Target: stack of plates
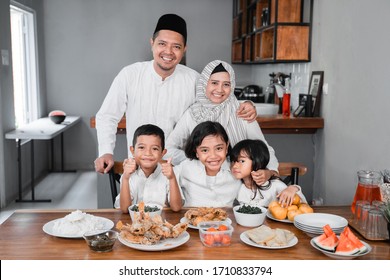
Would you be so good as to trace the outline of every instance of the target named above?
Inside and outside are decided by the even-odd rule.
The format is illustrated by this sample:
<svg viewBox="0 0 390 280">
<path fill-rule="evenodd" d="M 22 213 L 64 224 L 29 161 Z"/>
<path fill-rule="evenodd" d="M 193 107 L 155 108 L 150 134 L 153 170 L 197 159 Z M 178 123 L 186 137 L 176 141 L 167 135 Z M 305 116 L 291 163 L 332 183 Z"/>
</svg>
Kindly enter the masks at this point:
<svg viewBox="0 0 390 280">
<path fill-rule="evenodd" d="M 310 213 L 306 214 L 303 214 L 295 216 L 294 221 L 294 226 L 303 231 L 307 234 L 312 237 L 323 234 L 323 227 L 328 224 L 336 234 L 340 234 L 343 230 L 348 224 L 348 221 L 343 217 L 331 214 L 321 213 Z"/>
</svg>

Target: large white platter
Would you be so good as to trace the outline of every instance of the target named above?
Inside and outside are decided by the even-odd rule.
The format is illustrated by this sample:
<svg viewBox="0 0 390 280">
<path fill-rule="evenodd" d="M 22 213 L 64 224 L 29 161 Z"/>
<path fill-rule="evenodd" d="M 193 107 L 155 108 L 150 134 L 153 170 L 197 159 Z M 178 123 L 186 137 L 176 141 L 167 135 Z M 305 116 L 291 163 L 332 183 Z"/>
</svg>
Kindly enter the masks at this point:
<svg viewBox="0 0 390 280">
<path fill-rule="evenodd" d="M 340 228 L 344 227 L 348 225 L 348 221 L 344 218 L 343 217 L 331 214 L 321 213 L 309 213 L 305 214 L 302 214 L 295 216 L 294 220 L 294 224 L 297 223 L 301 225 L 320 229 L 327 224 L 332 228 Z"/>
<path fill-rule="evenodd" d="M 147 245 L 139 244 L 132 243 L 126 240 L 119 235 L 119 236 L 118 240 L 124 245 L 129 247 L 133 249 L 144 251 L 162 251 L 172 249 L 180 246 L 186 243 L 190 238 L 190 237 L 189 233 L 185 231 L 181 235 L 176 238 L 171 238 L 165 239 L 156 244 L 151 245 Z"/>
<path fill-rule="evenodd" d="M 61 220 L 65 218 L 59 218 L 46 223 L 42 228 L 44 232 L 48 234 L 56 237 L 67 238 L 83 238 L 83 234 L 79 234 L 71 235 L 61 234 L 54 231 L 53 232 L 53 227 L 56 222 Z M 96 230 L 104 232 L 113 228 L 114 226 L 114 222 L 106 218 L 102 217 L 98 217 L 94 216 L 98 221 L 98 222 L 102 223 L 102 226 L 96 229 Z"/>
<path fill-rule="evenodd" d="M 274 249 L 272 250 L 278 249 L 282 249 L 289 248 L 294 246 L 298 243 L 298 239 L 295 235 L 294 237 L 286 246 L 274 247 L 262 245 L 258 244 L 251 240 L 249 238 L 244 231 L 240 236 L 241 241 L 242 241 L 246 244 L 251 246 L 266 249 Z"/>
<path fill-rule="evenodd" d="M 188 223 L 188 227 L 194 229 L 199 229 L 199 227 L 197 226 L 195 226 L 189 223 L 189 221 L 186 217 L 182 217 L 180 220 L 181 223 Z M 231 222 L 233 221 L 229 218 L 225 219 L 227 220 L 222 220 L 225 222 L 229 224 L 233 223 Z"/>
<path fill-rule="evenodd" d="M 327 251 L 321 248 L 315 244 L 313 239 L 317 237 L 315 237 L 311 239 L 310 243 L 312 246 L 314 248 L 331 258 L 343 260 L 350 260 L 358 257 L 363 256 L 371 252 L 372 248 L 370 245 L 365 242 L 361 240 L 360 241 L 366 246 L 367 250 L 363 252 L 352 255 L 343 255 L 338 253 L 334 253 L 329 251 Z"/>
<path fill-rule="evenodd" d="M 266 216 L 272 220 L 285 223 L 292 223 L 294 222 L 287 219 L 281 220 L 274 217 L 270 211 L 267 211 Z"/>
</svg>

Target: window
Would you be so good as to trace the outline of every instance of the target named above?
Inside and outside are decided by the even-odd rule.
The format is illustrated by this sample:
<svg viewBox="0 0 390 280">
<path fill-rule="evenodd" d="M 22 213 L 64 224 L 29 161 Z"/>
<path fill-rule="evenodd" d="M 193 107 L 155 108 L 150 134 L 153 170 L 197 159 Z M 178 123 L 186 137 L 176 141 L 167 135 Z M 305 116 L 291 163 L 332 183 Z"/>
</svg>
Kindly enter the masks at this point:
<svg viewBox="0 0 390 280">
<path fill-rule="evenodd" d="M 37 119 L 39 114 L 38 99 L 39 85 L 38 81 L 37 60 L 35 12 L 31 9 L 14 2 L 10 5 L 11 25 L 12 59 L 13 71 L 14 100 L 16 128 Z"/>
</svg>

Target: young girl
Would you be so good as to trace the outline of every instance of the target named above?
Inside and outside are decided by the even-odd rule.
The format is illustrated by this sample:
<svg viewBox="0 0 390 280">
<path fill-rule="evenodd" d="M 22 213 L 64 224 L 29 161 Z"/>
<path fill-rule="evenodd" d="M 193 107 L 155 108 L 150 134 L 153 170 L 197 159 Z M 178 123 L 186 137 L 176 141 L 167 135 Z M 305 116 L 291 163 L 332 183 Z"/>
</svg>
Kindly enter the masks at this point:
<svg viewBox="0 0 390 280">
<path fill-rule="evenodd" d="M 245 139 L 258 139 L 262 140 L 267 144 L 270 154 L 270 161 L 266 169 L 260 170 L 256 170 L 255 180 L 259 183 L 265 182 L 273 175 L 278 175 L 278 162 L 273 148 L 268 145 L 259 125 L 256 121 L 250 122 L 244 120 L 237 115 L 237 111 L 239 107 L 239 103 L 234 94 L 235 82 L 235 74 L 233 68 L 226 62 L 220 60 L 216 60 L 207 64 L 196 82 L 196 102 L 188 108 L 179 121 L 172 132 L 167 139 L 167 157 L 172 157 L 172 161 L 175 166 L 185 159 L 184 147 L 189 136 L 197 124 L 206 121 L 218 121 L 225 129 L 229 138 L 230 145 L 234 146 L 238 142 Z M 256 109 L 253 114 L 256 115 Z"/>
<path fill-rule="evenodd" d="M 231 166 L 231 170 L 234 177 L 241 180 L 243 184 L 240 189 L 237 198 L 238 204 L 248 204 L 254 206 L 260 206 L 267 207 L 270 202 L 278 199 L 281 205 L 290 206 L 296 193 L 300 196 L 302 202 L 306 202 L 306 200 L 298 185 L 293 185 L 287 186 L 279 177 L 273 176 L 266 183 L 261 185 L 257 185 L 252 178 L 253 171 L 266 168 L 270 156 L 266 144 L 260 140 L 243 140 L 235 145 L 230 154 Z"/>
<path fill-rule="evenodd" d="M 206 121 L 201 123 L 195 127 L 190 136 L 185 147 L 185 153 L 188 159 L 184 160 L 181 164 L 175 167 L 175 172 L 177 175 L 179 184 L 182 189 L 185 199 L 185 207 L 232 207 L 233 202 L 236 197 L 241 184 L 240 180 L 236 180 L 231 173 L 229 164 L 226 160 L 229 148 L 229 144 L 228 137 L 225 130 L 221 124 L 217 122 Z"/>
</svg>

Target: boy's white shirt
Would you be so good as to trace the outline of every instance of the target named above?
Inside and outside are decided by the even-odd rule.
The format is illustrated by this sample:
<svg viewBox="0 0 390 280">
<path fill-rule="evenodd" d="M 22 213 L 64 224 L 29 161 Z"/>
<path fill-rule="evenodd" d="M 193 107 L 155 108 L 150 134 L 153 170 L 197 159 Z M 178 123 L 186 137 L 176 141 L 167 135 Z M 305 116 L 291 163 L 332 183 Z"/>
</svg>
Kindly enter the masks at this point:
<svg viewBox="0 0 390 280">
<path fill-rule="evenodd" d="M 185 200 L 184 207 L 232 207 L 233 202 L 237 195 L 241 184 L 241 181 L 234 178 L 231 173 L 229 163 L 226 161 L 222 164 L 221 169 L 215 177 L 216 178 L 210 178 L 206 175 L 205 166 L 198 160 L 192 160 L 186 159 L 179 165 L 175 167 L 175 173 L 180 187 L 181 187 Z"/>
<path fill-rule="evenodd" d="M 142 201 L 146 203 L 154 203 L 159 204 L 163 206 L 170 206 L 165 203 L 170 201 L 169 198 L 170 191 L 169 180 L 164 176 L 162 172 L 161 166 L 162 165 L 158 164 L 156 170 L 148 177 L 146 177 L 142 169 L 138 168 L 130 177 L 129 181 L 130 189 L 130 194 L 132 198 L 132 203 L 136 204 Z M 115 200 L 114 207 L 116 208 L 120 208 L 120 195 L 119 193 Z M 184 197 L 182 191 L 179 186 L 180 193 L 183 201 L 184 201 Z M 121 182 L 122 182 L 123 177 L 122 175 Z"/>
<path fill-rule="evenodd" d="M 253 206 L 257 206 L 268 207 L 269 203 L 277 199 L 277 195 L 282 191 L 288 187 L 283 181 L 277 180 L 271 180 L 271 185 L 269 189 L 260 191 L 263 197 L 262 199 L 258 189 L 255 199 L 252 199 L 254 195 L 253 190 L 249 189 L 242 183 L 238 193 L 237 200 L 240 204 L 245 204 Z M 300 196 L 302 202 L 307 203 L 306 199 L 299 186 L 295 185 L 300 190 L 296 193 Z"/>
</svg>

